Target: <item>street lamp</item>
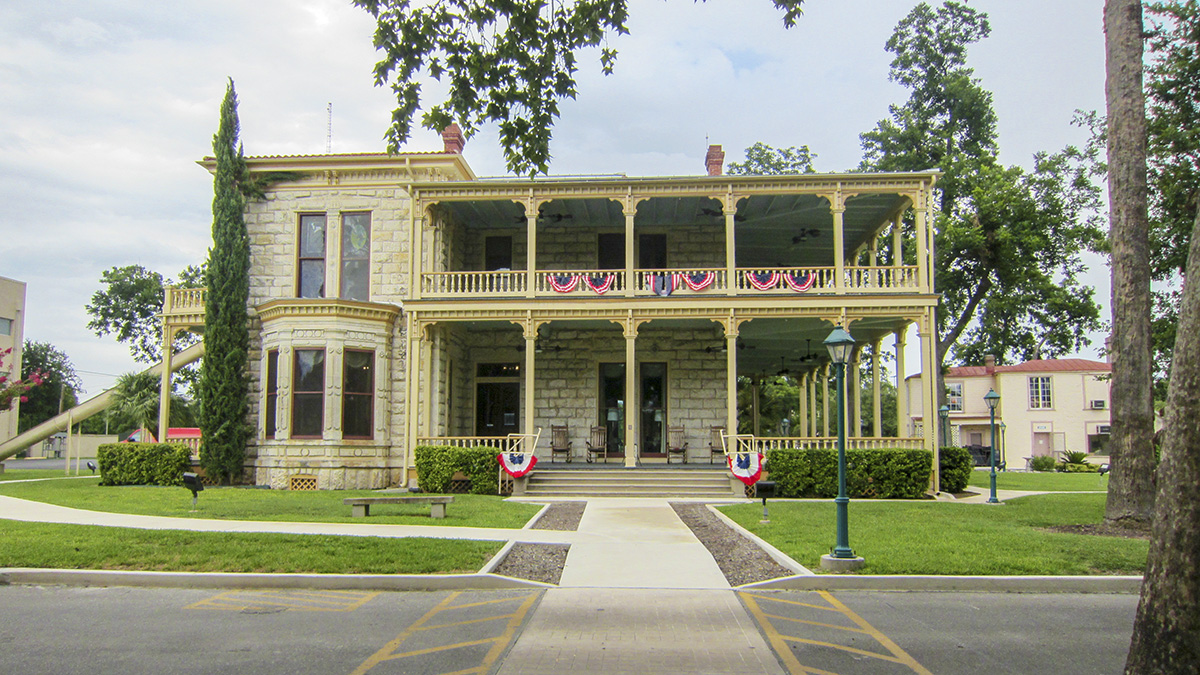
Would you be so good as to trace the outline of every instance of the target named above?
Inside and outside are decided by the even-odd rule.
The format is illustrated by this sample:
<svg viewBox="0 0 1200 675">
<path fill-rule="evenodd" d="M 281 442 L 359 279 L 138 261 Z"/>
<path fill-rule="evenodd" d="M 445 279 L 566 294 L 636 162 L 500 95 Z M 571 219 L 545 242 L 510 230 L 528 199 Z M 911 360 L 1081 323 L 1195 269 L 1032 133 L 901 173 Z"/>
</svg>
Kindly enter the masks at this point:
<svg viewBox="0 0 1200 675">
<path fill-rule="evenodd" d="M 996 492 L 996 432 L 995 411 L 1001 397 L 993 389 L 989 389 L 989 391 L 984 397 L 984 401 L 989 410 L 990 416 L 991 433 L 990 440 L 990 497 L 986 502 L 994 504 L 999 503 Z"/>
<path fill-rule="evenodd" d="M 860 568 L 864 563 L 863 558 L 856 556 L 848 542 L 848 505 L 849 499 L 846 492 L 846 464 L 845 455 L 846 435 L 844 378 L 845 364 L 849 361 L 855 342 L 852 336 L 840 326 L 837 326 L 824 341 L 835 367 L 837 399 L 837 409 L 838 495 L 835 500 L 836 508 L 836 544 L 831 554 L 823 555 L 821 561 L 822 568 L 837 571 L 850 571 Z"/>
<path fill-rule="evenodd" d="M 950 410 L 947 404 L 940 407 L 938 412 L 941 423 L 942 439 L 941 446 L 945 447 L 950 445 L 950 438 L 948 422 L 948 417 Z"/>
</svg>

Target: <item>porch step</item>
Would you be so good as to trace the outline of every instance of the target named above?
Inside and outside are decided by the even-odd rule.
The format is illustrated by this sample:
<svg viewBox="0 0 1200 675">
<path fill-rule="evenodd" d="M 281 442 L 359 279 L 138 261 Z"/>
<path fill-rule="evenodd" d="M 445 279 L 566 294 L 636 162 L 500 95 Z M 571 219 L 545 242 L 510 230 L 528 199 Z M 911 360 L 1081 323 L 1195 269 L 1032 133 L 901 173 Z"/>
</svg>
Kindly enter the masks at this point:
<svg viewBox="0 0 1200 675">
<path fill-rule="evenodd" d="M 607 469 L 583 467 L 570 469 L 537 469 L 530 476 L 526 488 L 526 496 L 540 497 L 573 497 L 578 496 L 713 498 L 734 498 L 726 471 L 718 469 L 685 468 L 673 469 L 622 468 Z"/>
</svg>

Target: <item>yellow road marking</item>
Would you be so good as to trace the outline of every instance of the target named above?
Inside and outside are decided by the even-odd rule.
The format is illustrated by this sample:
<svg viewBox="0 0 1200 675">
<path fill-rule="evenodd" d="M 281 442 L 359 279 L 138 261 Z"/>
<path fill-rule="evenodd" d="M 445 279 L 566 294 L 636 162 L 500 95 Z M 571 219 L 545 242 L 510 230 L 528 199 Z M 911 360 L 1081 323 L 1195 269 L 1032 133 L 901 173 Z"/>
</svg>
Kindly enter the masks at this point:
<svg viewBox="0 0 1200 675">
<path fill-rule="evenodd" d="M 262 590 L 258 591 L 229 591 L 189 605 L 184 609 L 199 609 L 233 611 L 274 608 L 281 607 L 285 609 L 301 611 L 354 611 L 379 594 L 375 592 L 331 592 L 320 594 L 302 591 L 279 591 Z"/>
<path fill-rule="evenodd" d="M 791 673 L 809 675 L 837 675 L 826 671 L 801 665 L 788 644 L 794 642 L 827 647 L 904 665 L 919 675 L 933 675 L 893 641 L 826 591 L 816 592 L 829 603 L 828 607 L 774 597 L 743 593 L 739 593 L 766 635 L 769 642 Z M 819 626 L 849 632 L 869 635 L 891 653 L 885 654 L 869 651 L 843 645 L 781 634 L 770 620 L 779 619 L 791 622 Z M 808 608 L 835 611 L 846 617 L 857 627 L 841 626 L 768 614 L 759 605 L 759 600 L 763 600 Z"/>
<path fill-rule="evenodd" d="M 503 652 L 538 597 L 539 593 L 457 605 L 452 604 L 463 592 L 453 592 L 360 665 L 351 675 L 363 675 L 376 666 L 387 661 L 473 646 L 492 644 L 480 666 L 458 671 L 447 675 L 466 675 L 474 673 L 486 673 Z M 506 618 L 508 622 L 503 633 L 495 638 L 467 641 L 436 647 L 397 653 L 401 645 L 418 632 Z M 446 624 L 431 624 L 432 619 L 441 612 L 496 604 L 510 601 L 522 601 L 513 613 L 500 616 Z"/>
</svg>

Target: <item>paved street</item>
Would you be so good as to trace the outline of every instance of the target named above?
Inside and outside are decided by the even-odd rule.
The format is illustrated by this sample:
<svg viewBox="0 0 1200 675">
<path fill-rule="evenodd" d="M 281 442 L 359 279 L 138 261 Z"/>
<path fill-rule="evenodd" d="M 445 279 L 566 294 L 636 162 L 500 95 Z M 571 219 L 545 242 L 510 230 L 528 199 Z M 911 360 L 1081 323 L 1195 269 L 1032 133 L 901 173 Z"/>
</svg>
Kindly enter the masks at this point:
<svg viewBox="0 0 1200 675">
<path fill-rule="evenodd" d="M 1137 599 L 1135 595 L 775 591 L 749 592 L 699 590 L 577 589 L 389 593 L 292 589 L 272 591 L 0 586 L 0 672 L 25 674 L 168 673 L 337 673 L 341 674 L 530 673 L 903 673 L 1121 673 Z"/>
</svg>

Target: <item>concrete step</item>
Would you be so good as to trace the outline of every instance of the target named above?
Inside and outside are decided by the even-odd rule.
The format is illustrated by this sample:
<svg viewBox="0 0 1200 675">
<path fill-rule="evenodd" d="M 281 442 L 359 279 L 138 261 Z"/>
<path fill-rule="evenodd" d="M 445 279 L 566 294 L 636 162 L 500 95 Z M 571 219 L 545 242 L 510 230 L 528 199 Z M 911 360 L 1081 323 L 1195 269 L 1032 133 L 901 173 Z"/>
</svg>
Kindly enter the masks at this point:
<svg viewBox="0 0 1200 675">
<path fill-rule="evenodd" d="M 726 471 L 715 468 L 661 468 L 609 468 L 536 469 L 530 476 L 526 488 L 526 495 L 552 497 L 666 497 L 695 498 L 734 498 Z"/>
</svg>

